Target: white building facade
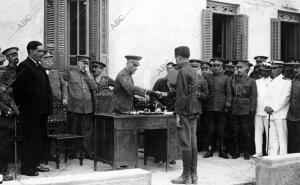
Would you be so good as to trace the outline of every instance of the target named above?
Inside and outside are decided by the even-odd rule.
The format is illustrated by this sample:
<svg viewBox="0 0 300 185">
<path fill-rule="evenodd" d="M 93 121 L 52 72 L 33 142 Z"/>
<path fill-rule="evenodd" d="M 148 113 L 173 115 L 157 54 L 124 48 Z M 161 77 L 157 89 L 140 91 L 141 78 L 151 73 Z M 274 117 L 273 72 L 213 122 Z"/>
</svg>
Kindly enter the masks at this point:
<svg viewBox="0 0 300 185">
<path fill-rule="evenodd" d="M 4 49 L 11 46 L 18 46 L 20 50 L 20 61 L 26 58 L 26 46 L 29 40 L 41 40 L 55 57 L 56 68 L 62 69 L 75 64 L 74 56 L 78 54 L 87 54 L 108 64 L 107 73 L 113 78 L 125 65 L 125 55 L 130 54 L 142 56 L 141 65 L 134 76 L 136 84 L 146 88 L 152 88 L 155 80 L 165 75 L 164 64 L 170 61 L 174 61 L 174 48 L 181 45 L 189 46 L 191 50 L 191 58 L 207 60 L 212 57 L 220 57 L 231 60 L 242 59 L 247 59 L 253 62 L 253 56 L 264 55 L 276 60 L 287 60 L 300 58 L 300 36 L 299 15 L 300 1 L 294 0 L 224 0 L 220 1 L 190 0 L 185 1 L 179 0 L 89 0 L 11 0 L 7 1 L 0 1 L 0 10 L 1 14 L 0 21 L 1 28 L 0 33 L 0 47 Z"/>
</svg>

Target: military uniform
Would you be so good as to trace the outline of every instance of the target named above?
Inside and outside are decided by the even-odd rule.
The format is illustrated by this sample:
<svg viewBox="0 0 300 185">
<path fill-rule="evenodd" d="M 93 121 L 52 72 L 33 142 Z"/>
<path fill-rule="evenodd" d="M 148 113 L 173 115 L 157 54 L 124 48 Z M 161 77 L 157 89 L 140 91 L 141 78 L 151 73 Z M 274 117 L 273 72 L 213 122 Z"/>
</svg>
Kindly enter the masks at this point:
<svg viewBox="0 0 300 185">
<path fill-rule="evenodd" d="M 227 121 L 226 119 L 225 110 L 231 107 L 232 94 L 230 81 L 229 77 L 220 72 L 221 73 L 216 73 L 212 75 L 206 75 L 206 77 L 208 84 L 210 95 L 208 99 L 205 103 L 204 110 L 206 111 L 205 120 L 209 130 L 208 135 L 206 142 L 207 146 L 212 146 L 212 142 L 214 133 L 217 132 L 219 138 L 220 150 L 222 155 L 223 153 L 224 139 L 225 135 L 224 130 Z M 212 150 L 210 150 L 208 155 L 204 157 L 212 156 Z M 227 157 L 224 155 L 225 159 Z"/>
<path fill-rule="evenodd" d="M 299 153 L 300 151 L 300 142 L 299 138 L 300 128 L 300 75 L 298 72 L 292 81 L 292 85 L 290 99 L 289 101 L 290 103 L 289 109 L 287 115 L 287 119 L 288 137 L 288 153 Z"/>
<path fill-rule="evenodd" d="M 237 148 L 238 148 L 238 139 L 239 129 L 242 128 L 245 144 L 244 142 L 245 152 L 245 159 L 248 159 L 249 157 L 251 141 L 251 118 L 256 111 L 257 97 L 257 91 L 256 84 L 255 80 L 247 76 L 236 76 L 232 81 L 233 100 L 232 101 L 232 116 L 233 134 L 234 138 L 235 150 L 233 158 L 237 158 L 239 155 Z"/>
<path fill-rule="evenodd" d="M 145 96 L 146 92 L 146 89 L 145 89 L 135 86 L 133 81 L 132 76 L 126 68 L 124 68 L 124 69 L 120 71 L 116 78 L 115 82 L 115 86 L 113 90 L 113 98 L 108 112 L 110 113 L 115 112 L 120 112 L 131 111 L 133 108 L 134 95 Z"/>
<path fill-rule="evenodd" d="M 93 123 L 92 115 L 93 111 L 92 92 L 96 90 L 96 84 L 94 80 L 89 77 L 86 73 L 84 73 L 78 69 L 70 71 L 65 73 L 64 78 L 68 83 L 68 94 L 69 98 L 68 103 L 68 129 L 70 133 L 75 134 L 83 135 L 83 144 L 85 151 L 86 155 L 91 155 L 93 151 L 92 139 Z"/>
<path fill-rule="evenodd" d="M 107 76 L 98 76 L 94 78 L 96 79 L 95 80 L 97 85 L 97 89 L 98 91 L 104 88 L 113 87 L 115 86 L 115 81 L 111 78 Z"/>
<path fill-rule="evenodd" d="M 46 72 L 48 75 L 51 88 L 52 92 L 52 96 L 53 104 L 62 104 L 62 100 L 64 99 L 68 99 L 68 90 L 66 84 L 66 83 L 63 78 L 63 75 L 57 70 L 46 70 Z"/>
</svg>

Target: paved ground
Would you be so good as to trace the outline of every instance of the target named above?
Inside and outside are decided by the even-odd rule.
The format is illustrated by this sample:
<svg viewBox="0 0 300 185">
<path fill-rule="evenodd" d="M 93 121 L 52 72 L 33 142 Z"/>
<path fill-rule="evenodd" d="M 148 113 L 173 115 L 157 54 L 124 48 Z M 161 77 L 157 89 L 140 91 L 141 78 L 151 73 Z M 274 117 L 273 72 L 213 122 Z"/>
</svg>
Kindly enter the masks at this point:
<svg viewBox="0 0 300 185">
<path fill-rule="evenodd" d="M 242 184 L 247 183 L 254 182 L 255 178 L 255 161 L 251 160 L 247 161 L 242 158 L 236 159 L 235 160 L 231 159 L 226 160 L 218 157 L 214 157 L 206 159 L 202 159 L 203 153 L 198 153 L 198 165 L 199 185 L 225 185 Z M 165 170 L 165 163 L 153 163 L 153 159 L 149 158 L 147 166 L 143 166 L 143 154 L 139 158 L 139 167 L 152 172 L 152 185 L 171 185 L 170 181 L 171 179 L 180 175 L 182 171 L 182 161 L 177 161 L 176 165 L 170 165 L 167 173 Z M 61 167 L 57 170 L 54 162 L 50 162 L 46 166 L 50 168 L 50 172 L 44 173 L 40 173 L 40 177 L 58 176 L 63 175 L 72 174 L 89 173 L 93 173 L 93 161 L 89 160 L 84 160 L 84 165 L 79 167 L 79 162 L 78 158 L 73 160 L 70 160 L 66 163 L 61 162 Z M 102 171 L 111 170 L 111 166 L 104 164 L 98 162 L 98 171 Z M 36 177 L 31 177 L 20 175 L 19 179 L 35 178 Z"/>
</svg>

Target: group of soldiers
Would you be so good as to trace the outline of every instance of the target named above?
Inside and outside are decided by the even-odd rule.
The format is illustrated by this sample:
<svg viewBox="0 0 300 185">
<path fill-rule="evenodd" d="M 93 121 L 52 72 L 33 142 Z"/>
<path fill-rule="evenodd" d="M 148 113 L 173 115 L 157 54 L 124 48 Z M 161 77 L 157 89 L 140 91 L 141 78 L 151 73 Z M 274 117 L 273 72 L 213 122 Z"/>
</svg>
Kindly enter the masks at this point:
<svg viewBox="0 0 300 185">
<path fill-rule="evenodd" d="M 114 80 L 102 73 L 107 64 L 94 60 L 90 62 L 90 57 L 83 55 L 76 56 L 77 62 L 77 68 L 60 71 L 54 68 L 54 63 L 52 54 L 43 48 L 41 43 L 37 41 L 31 41 L 27 47 L 28 55 L 27 59 L 19 63 L 18 55 L 19 47 L 11 47 L 6 49 L 1 53 L 0 60 L 0 140 L 0 172 L 3 176 L 4 181 L 13 179 L 7 168 L 9 157 L 13 155 L 9 149 L 10 144 L 9 140 L 13 138 L 14 124 L 17 117 L 20 123 L 22 139 L 21 150 L 21 158 L 22 162 L 21 169 L 21 174 L 31 176 L 36 176 L 40 172 L 46 172 L 50 170 L 40 165 L 41 161 L 46 160 L 55 160 L 50 153 L 50 145 L 46 139 L 47 130 L 46 125 L 48 115 L 54 114 L 63 120 L 64 114 L 63 110 L 57 107 L 64 106 L 68 112 L 68 133 L 83 135 L 83 142 L 85 157 L 91 159 L 93 151 L 92 138 L 92 115 L 94 110 L 94 106 L 92 100 L 92 93 L 115 85 Z M 69 157 L 75 157 L 75 150 Z M 3 65 L 7 59 L 8 65 Z M 35 118 L 41 115 L 41 119 Z M 92 73 L 89 71 L 91 67 Z"/>
<path fill-rule="evenodd" d="M 68 132 L 83 135 L 83 145 L 86 158 L 92 158 L 93 153 L 92 134 L 93 110 L 93 94 L 103 88 L 113 87 L 113 98 L 108 109 L 108 113 L 120 113 L 134 110 L 134 98 L 143 99 L 151 102 L 155 109 L 164 107 L 169 111 L 173 111 L 176 118 L 179 139 L 182 150 L 183 172 L 179 178 L 171 180 L 175 183 L 197 183 L 197 130 L 200 135 L 202 128 L 206 127 L 207 131 L 204 138 L 207 151 L 203 157 L 207 158 L 212 157 L 217 145 L 220 158 L 229 158 L 228 151 L 233 159 L 239 157 L 242 150 L 247 161 L 254 152 L 253 158 L 263 156 L 263 132 L 266 136 L 266 143 L 265 153 L 272 155 L 300 152 L 300 144 L 297 139 L 297 134 L 300 129 L 299 105 L 300 93 L 300 63 L 296 61 L 285 63 L 281 61 L 275 61 L 267 62 L 267 56 L 255 56 L 256 64 L 252 73 L 248 75 L 252 65 L 248 60 L 226 61 L 220 58 L 214 58 L 209 61 L 203 61 L 195 59 L 189 60 L 190 52 L 188 47 L 182 46 L 174 49 L 176 64 L 170 62 L 166 65 L 168 74 L 155 83 L 152 90 L 135 86 L 132 77 L 140 64 L 142 57 L 133 55 L 125 56 L 127 63 L 114 80 L 102 73 L 107 64 L 97 61 L 90 61 L 90 57 L 85 55 L 76 55 L 77 67 L 60 72 L 54 68 L 53 56 L 43 48 L 41 43 L 37 41 L 32 41 L 27 45 L 28 58 L 19 64 L 18 53 L 19 48 L 13 47 L 4 50 L 0 58 L 1 66 L 6 59 L 9 65 L 1 67 L 0 80 L 0 156 L 0 171 L 4 176 L 4 180 L 12 180 L 7 171 L 8 139 L 12 131 L 12 124 L 17 116 L 23 122 L 21 131 L 23 135 L 21 160 L 22 158 L 21 174 L 35 176 L 40 172 L 45 172 L 50 170 L 40 165 L 40 161 L 50 158 L 49 146 L 45 140 L 47 117 L 51 114 L 62 114 L 56 105 L 64 105 L 68 111 Z M 255 153 L 251 147 L 255 138 Z M 33 117 L 39 114 L 39 119 Z M 232 140 L 227 140 L 230 134 Z M 163 134 L 161 131 L 155 134 Z M 74 153 L 68 157 L 74 157 Z M 33 122 L 37 122 L 34 126 Z"/>
</svg>

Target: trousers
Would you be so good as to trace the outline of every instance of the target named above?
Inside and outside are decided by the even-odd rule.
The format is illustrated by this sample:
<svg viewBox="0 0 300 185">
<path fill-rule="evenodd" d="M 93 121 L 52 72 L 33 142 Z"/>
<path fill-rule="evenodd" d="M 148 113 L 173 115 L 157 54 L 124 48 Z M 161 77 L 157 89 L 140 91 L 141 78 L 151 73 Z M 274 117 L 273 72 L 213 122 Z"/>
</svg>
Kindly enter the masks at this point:
<svg viewBox="0 0 300 185">
<path fill-rule="evenodd" d="M 197 129 L 197 119 L 199 118 L 192 118 L 188 116 L 183 116 L 182 114 L 181 118 L 182 124 L 182 128 L 178 128 L 178 135 L 180 144 L 183 151 L 192 151 L 192 148 L 197 148 L 197 137 L 196 133 Z"/>
<path fill-rule="evenodd" d="M 286 154 L 287 152 L 287 124 L 285 119 L 277 119 L 273 120 L 270 120 L 269 140 L 269 150 L 268 155 L 273 155 Z"/>
<path fill-rule="evenodd" d="M 84 150 L 86 154 L 91 155 L 93 152 L 93 146 L 92 142 L 93 134 L 93 119 L 92 114 L 83 114 L 71 112 L 69 112 L 68 128 L 68 132 L 72 134 L 81 135 L 83 136 L 83 144 Z"/>
<path fill-rule="evenodd" d="M 255 118 L 255 148 L 256 154 L 261 155 L 263 154 L 262 150 L 263 142 L 263 133 L 265 130 L 266 136 L 266 143 L 268 143 L 268 118 L 265 116 L 260 116 L 256 115 Z"/>
</svg>

